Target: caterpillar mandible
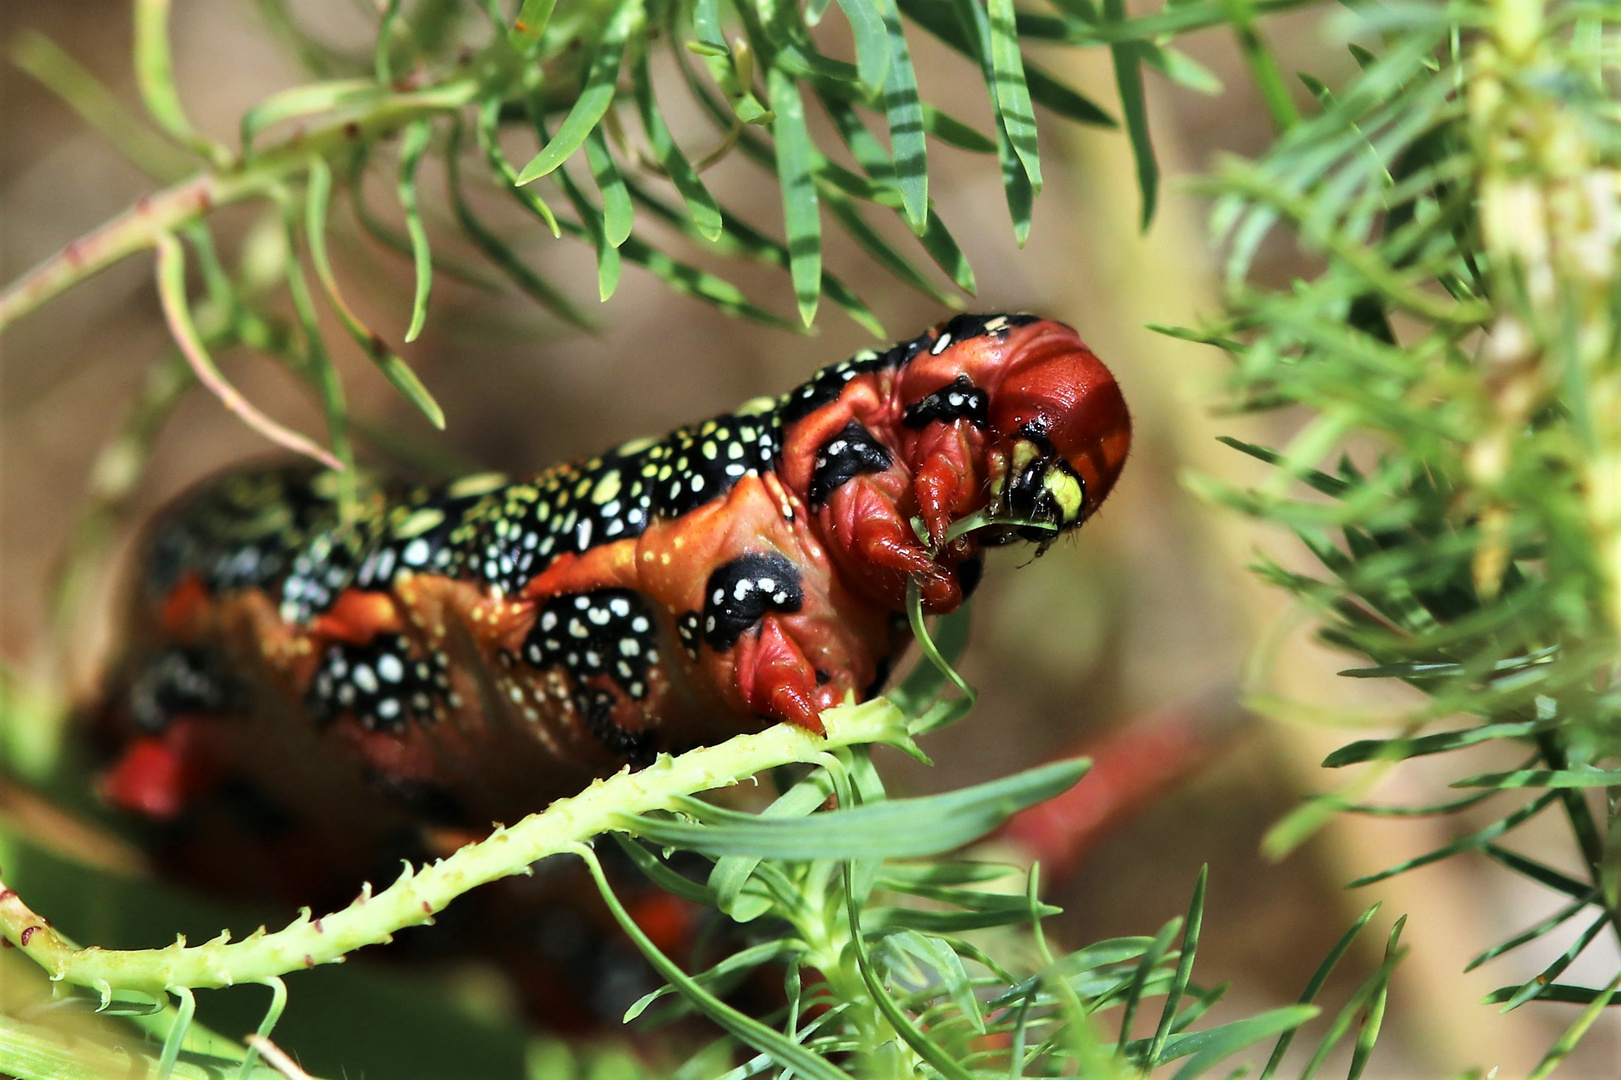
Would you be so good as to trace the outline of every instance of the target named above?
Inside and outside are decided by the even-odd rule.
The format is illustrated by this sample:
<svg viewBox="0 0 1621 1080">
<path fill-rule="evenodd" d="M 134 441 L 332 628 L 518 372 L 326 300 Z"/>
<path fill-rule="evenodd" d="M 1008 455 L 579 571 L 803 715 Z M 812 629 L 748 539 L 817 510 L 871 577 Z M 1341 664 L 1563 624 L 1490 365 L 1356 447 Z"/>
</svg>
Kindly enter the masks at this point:
<svg viewBox="0 0 1621 1080">
<path fill-rule="evenodd" d="M 111 803 L 156 819 L 176 819 L 212 802 L 233 820 L 317 833 L 336 820 L 363 845 L 410 820 L 466 827 L 516 819 L 616 768 L 782 720 L 818 732 L 820 710 L 881 691 L 891 661 L 910 639 L 903 613 L 908 582 L 916 580 L 927 612 L 951 612 L 978 583 L 982 548 L 1023 538 L 1044 543 L 1092 516 L 1115 484 L 1130 446 L 1130 416 L 1116 380 L 1068 326 L 1027 314 L 960 315 L 916 338 L 827 367 L 787 394 L 518 481 L 485 474 L 425 488 L 364 481 L 356 513 L 344 520 L 332 476 L 294 467 L 241 472 L 202 485 L 162 514 L 145 541 L 129 649 L 114 669 L 97 732 L 110 762 L 101 786 Z M 982 511 L 1005 523 L 953 535 L 953 526 Z"/>
</svg>

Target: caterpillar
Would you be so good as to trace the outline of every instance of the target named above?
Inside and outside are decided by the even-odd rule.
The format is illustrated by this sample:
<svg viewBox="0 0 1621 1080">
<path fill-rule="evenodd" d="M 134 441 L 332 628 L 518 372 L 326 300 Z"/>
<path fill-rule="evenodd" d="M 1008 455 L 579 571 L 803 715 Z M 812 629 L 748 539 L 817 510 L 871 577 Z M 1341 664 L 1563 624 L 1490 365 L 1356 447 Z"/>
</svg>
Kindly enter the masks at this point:
<svg viewBox="0 0 1621 1080">
<path fill-rule="evenodd" d="M 207 834 L 215 818 L 268 836 L 299 835 L 298 865 L 341 864 L 409 822 L 463 829 L 518 818 L 614 769 L 779 721 L 819 732 L 822 709 L 876 694 L 910 635 L 903 610 L 913 581 L 927 613 L 953 611 L 980 579 L 983 548 L 1024 539 L 1045 545 L 1090 518 L 1115 485 L 1130 444 L 1130 416 L 1116 380 L 1068 326 L 1027 314 L 962 315 L 883 351 L 867 350 L 821 371 L 789 393 L 520 480 L 481 474 L 437 486 L 406 486 L 363 475 L 352 503 L 342 500 L 335 474 L 268 466 L 206 482 L 161 513 L 144 540 L 127 650 L 114 667 L 95 731 L 107 763 L 100 789 L 115 806 Z"/>
</svg>

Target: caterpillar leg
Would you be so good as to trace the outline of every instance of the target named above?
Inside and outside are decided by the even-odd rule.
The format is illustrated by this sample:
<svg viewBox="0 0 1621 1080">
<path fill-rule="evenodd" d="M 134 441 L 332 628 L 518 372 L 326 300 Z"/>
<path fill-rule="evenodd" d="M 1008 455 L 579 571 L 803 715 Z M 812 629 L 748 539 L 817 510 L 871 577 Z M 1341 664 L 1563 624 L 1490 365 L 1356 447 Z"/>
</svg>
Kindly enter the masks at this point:
<svg viewBox="0 0 1621 1080">
<path fill-rule="evenodd" d="M 932 612 L 950 612 L 962 602 L 961 589 L 954 575 L 935 560 L 919 540 L 890 497 L 875 485 L 859 479 L 839 489 L 831 505 L 837 519 L 845 525 L 851 554 L 856 562 L 880 569 L 899 572 L 902 583 L 906 575 L 919 580 L 925 606 Z"/>
<path fill-rule="evenodd" d="M 780 617 L 769 615 L 761 620 L 758 635 L 749 635 L 737 643 L 735 663 L 739 689 L 746 704 L 756 711 L 775 719 L 792 723 L 816 734 L 825 733 L 818 713 L 834 704 L 833 695 L 819 686 L 816 670 L 784 627 Z"/>
</svg>

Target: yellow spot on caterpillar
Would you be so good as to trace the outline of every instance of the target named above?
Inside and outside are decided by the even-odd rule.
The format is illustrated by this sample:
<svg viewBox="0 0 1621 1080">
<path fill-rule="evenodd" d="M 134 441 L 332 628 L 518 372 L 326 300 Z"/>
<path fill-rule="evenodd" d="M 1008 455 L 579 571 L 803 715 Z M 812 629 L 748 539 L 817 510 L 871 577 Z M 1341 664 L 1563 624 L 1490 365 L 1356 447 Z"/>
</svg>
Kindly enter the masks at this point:
<svg viewBox="0 0 1621 1080">
<path fill-rule="evenodd" d="M 405 519 L 394 531 L 396 537 L 402 539 L 410 539 L 421 535 L 444 523 L 444 514 L 440 509 L 428 507 L 417 510 Z"/>
<path fill-rule="evenodd" d="M 485 494 L 507 484 L 508 480 L 507 475 L 497 472 L 486 472 L 457 479 L 446 488 L 446 494 L 453 498 L 458 498 Z"/>
<path fill-rule="evenodd" d="M 736 415 L 743 416 L 758 415 L 769 412 L 776 407 L 776 399 L 768 396 L 763 396 L 750 399 L 737 407 L 734 411 Z"/>
<path fill-rule="evenodd" d="M 591 501 L 596 505 L 601 506 L 617 497 L 621 489 L 621 476 L 619 471 L 615 469 L 608 472 L 597 482 L 591 493 Z"/>
<path fill-rule="evenodd" d="M 1068 524 L 1078 519 L 1084 506 L 1084 491 L 1079 480 L 1062 469 L 1052 467 L 1044 476 L 1043 485 L 1047 492 L 1051 494 L 1059 509 L 1061 524 Z"/>
<path fill-rule="evenodd" d="M 651 437 L 641 437 L 621 444 L 614 453 L 624 456 L 634 455 L 655 445 L 658 439 Z"/>
<path fill-rule="evenodd" d="M 705 441 L 702 446 L 702 453 L 705 459 L 710 460 L 715 460 L 718 453 L 718 449 L 716 443 L 712 441 Z"/>
</svg>

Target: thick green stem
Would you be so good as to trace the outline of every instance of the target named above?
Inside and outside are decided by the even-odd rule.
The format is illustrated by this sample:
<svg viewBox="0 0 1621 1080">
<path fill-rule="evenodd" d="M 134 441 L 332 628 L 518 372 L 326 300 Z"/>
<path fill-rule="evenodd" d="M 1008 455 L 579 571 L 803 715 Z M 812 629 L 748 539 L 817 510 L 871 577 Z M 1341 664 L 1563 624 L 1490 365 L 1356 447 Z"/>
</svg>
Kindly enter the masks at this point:
<svg viewBox="0 0 1621 1080">
<path fill-rule="evenodd" d="M 74 947 L 0 882 L 0 933 L 47 970 L 52 978 L 110 993 L 113 988 L 158 993 L 177 987 L 212 988 L 263 980 L 322 963 L 340 962 L 351 950 L 386 941 L 397 930 L 425 923 L 457 897 L 480 884 L 524 871 L 530 864 L 624 825 L 634 816 L 668 808 L 677 797 L 738 783 L 762 771 L 813 760 L 837 747 L 878 742 L 902 745 L 909 739 L 904 715 L 886 699 L 824 712 L 825 738 L 785 724 L 672 758 L 664 757 L 645 769 L 596 781 L 579 795 L 554 802 L 550 807 L 430 865 L 407 869 L 392 886 L 373 896 L 368 886 L 348 908 L 316 919 L 305 908 L 291 925 L 274 933 L 258 932 L 235 944 L 224 935 L 201 946 L 187 947 L 183 939 L 164 949 L 119 951 Z"/>
</svg>

